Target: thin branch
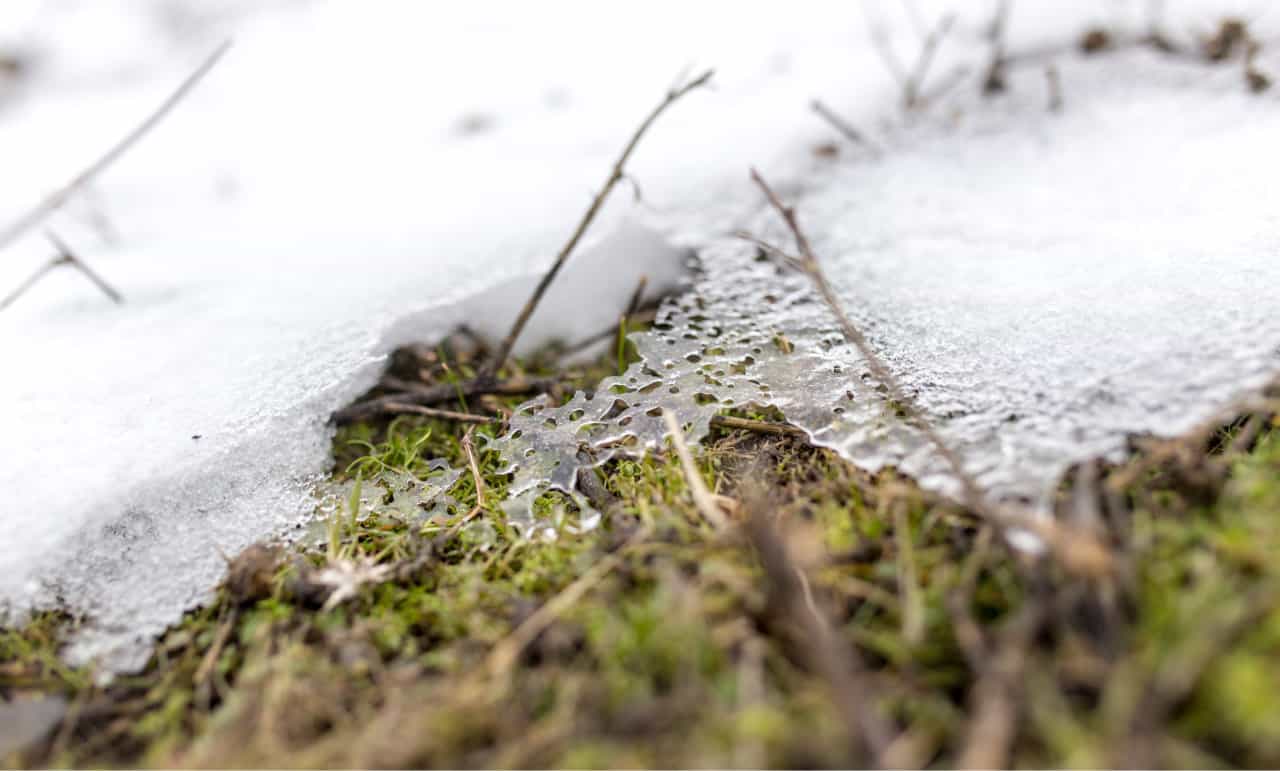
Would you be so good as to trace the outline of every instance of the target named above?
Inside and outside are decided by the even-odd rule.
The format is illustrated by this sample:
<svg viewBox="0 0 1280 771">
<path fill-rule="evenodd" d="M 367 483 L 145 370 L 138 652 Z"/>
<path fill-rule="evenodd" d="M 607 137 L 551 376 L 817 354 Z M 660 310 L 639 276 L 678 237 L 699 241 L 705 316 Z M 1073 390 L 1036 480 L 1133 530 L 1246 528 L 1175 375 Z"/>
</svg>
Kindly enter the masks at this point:
<svg viewBox="0 0 1280 771">
<path fill-rule="evenodd" d="M 1037 535 L 1069 570 L 1089 575 L 1101 575 L 1111 572 L 1112 560 L 1109 550 L 1091 534 L 1075 532 L 1048 518 L 1008 507 L 997 507 L 986 500 L 976 480 L 966 469 L 961 458 L 940 435 L 846 313 L 838 296 L 826 277 L 808 239 L 800 226 L 794 209 L 785 205 L 757 171 L 752 168 L 751 178 L 763 192 L 769 204 L 779 213 L 795 240 L 799 257 L 792 258 L 814 286 L 821 298 L 836 318 L 845 338 L 856 347 L 875 379 L 886 388 L 888 397 L 898 405 L 908 422 L 918 430 L 935 449 L 960 483 L 964 502 L 971 510 L 1002 529 L 1020 528 Z"/>
<path fill-rule="evenodd" d="M 818 99 L 813 99 L 811 103 L 811 108 L 815 114 L 822 118 L 838 131 L 842 135 L 855 144 L 862 145 L 878 157 L 881 153 L 880 149 L 860 131 L 849 122 Z"/>
<path fill-rule="evenodd" d="M 231 45 L 229 40 L 222 44 L 150 115 L 96 161 L 55 192 L 48 196 L 31 210 L 0 230 L 0 250 L 6 247 L 62 205 L 83 186 L 90 182 L 123 155 L 165 118 L 208 73 L 219 62 Z"/>
<path fill-rule="evenodd" d="M 16 288 L 0 301 L 0 312 L 7 308 L 41 279 L 46 274 L 56 268 L 67 264 L 59 255 L 45 262 Z"/>
<path fill-rule="evenodd" d="M 495 419 L 485 416 L 428 407 L 415 404 L 396 402 L 385 402 L 380 405 L 380 412 L 387 415 L 410 414 L 462 423 L 478 424 L 488 424 L 493 423 Z"/>
<path fill-rule="evenodd" d="M 46 236 L 59 252 L 40 267 L 14 290 L 0 300 L 0 312 L 7 308 L 48 273 L 59 267 L 67 266 L 77 269 L 117 305 L 125 303 L 123 296 L 73 252 L 70 247 L 53 233 L 47 231 Z"/>
<path fill-rule="evenodd" d="M 551 267 L 539 282 L 494 355 L 480 372 L 480 378 L 493 378 L 506 361 L 522 331 L 548 289 L 597 215 L 612 191 L 619 182 L 626 177 L 625 166 L 633 152 L 649 128 L 671 105 L 690 92 L 708 84 L 714 72 L 709 70 L 681 87 L 670 89 L 664 99 L 648 114 L 635 131 L 615 163 L 603 187 L 595 197 L 567 242 L 557 255 Z"/>
<path fill-rule="evenodd" d="M 59 260 L 74 267 L 87 277 L 110 299 L 117 305 L 124 304 L 124 297 L 86 264 L 69 246 L 52 231 L 46 231 L 45 236 L 59 252 Z"/>
</svg>

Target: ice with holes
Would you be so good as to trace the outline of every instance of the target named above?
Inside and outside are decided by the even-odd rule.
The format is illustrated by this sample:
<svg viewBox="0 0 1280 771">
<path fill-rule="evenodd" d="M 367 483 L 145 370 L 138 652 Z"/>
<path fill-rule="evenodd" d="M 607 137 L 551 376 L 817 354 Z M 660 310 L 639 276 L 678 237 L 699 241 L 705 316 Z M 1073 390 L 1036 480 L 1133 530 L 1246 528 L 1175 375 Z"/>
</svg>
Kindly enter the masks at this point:
<svg viewBox="0 0 1280 771">
<path fill-rule="evenodd" d="M 985 490 L 997 497 L 1043 504 L 1057 477 L 1075 460 L 1121 452 L 1130 433 L 1177 434 L 1280 373 L 1280 316 L 1275 311 L 1280 278 L 1280 212 L 1273 193 L 1280 160 L 1268 147 L 1280 126 L 1280 105 L 1229 88 L 1235 75 L 1133 53 L 1119 78 L 1113 64 L 1078 63 L 1064 72 L 1073 107 L 1059 115 L 1014 99 L 1003 111 L 968 115 L 961 125 L 919 125 L 901 135 L 882 159 L 845 165 L 786 191 L 846 309 Z M 652 331 L 631 336 L 642 361 L 559 407 L 534 399 L 516 412 L 511 433 L 494 442 L 515 473 L 514 491 L 526 495 L 512 510 L 530 521 L 529 497 L 548 487 L 573 491 L 578 470 L 658 445 L 665 435 L 661 409 L 671 409 L 694 438 L 702 438 L 717 411 L 754 404 L 775 406 L 819 443 L 870 469 L 894 463 L 929 488 L 955 494 L 958 482 L 923 437 L 897 417 L 893 405 L 803 277 L 786 273 L 753 244 L 732 236 L 707 243 L 700 251 L 701 277 L 692 292 L 665 304 Z M 789 250 L 794 247 L 777 214 L 764 206 L 743 224 L 754 234 Z M 972 110 L 972 103 L 956 99 L 951 107 Z"/>
</svg>

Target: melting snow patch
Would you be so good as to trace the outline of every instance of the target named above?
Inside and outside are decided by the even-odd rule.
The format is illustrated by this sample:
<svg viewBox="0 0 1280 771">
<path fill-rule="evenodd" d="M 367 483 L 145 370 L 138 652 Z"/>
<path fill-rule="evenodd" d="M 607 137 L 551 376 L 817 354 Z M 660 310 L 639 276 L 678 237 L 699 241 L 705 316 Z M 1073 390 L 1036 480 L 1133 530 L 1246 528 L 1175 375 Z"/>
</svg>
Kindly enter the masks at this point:
<svg viewBox="0 0 1280 771">
<path fill-rule="evenodd" d="M 1120 452 L 1129 433 L 1177 434 L 1280 372 L 1280 318 L 1274 312 L 1274 293 L 1280 282 L 1280 214 L 1270 193 L 1280 166 L 1271 149 L 1280 121 L 1276 105 L 1225 90 L 1220 75 L 1135 53 L 1109 62 L 1075 62 L 1062 73 L 1074 103 L 1062 116 L 1045 116 L 1039 105 L 1015 105 L 1008 113 L 973 115 L 956 128 L 919 127 L 881 162 L 846 165 L 793 194 L 801 221 L 847 309 L 980 483 L 994 495 L 1036 501 L 1073 460 Z M 701 249 L 702 275 L 693 292 L 663 306 L 653 331 L 632 336 L 642 361 L 560 407 L 530 401 L 512 419 L 512 432 L 494 443 L 516 475 L 513 491 L 572 490 L 578 469 L 657 445 L 665 434 L 661 410 L 671 409 L 695 439 L 704 436 L 717 410 L 754 404 L 777 406 L 817 442 L 870 469 L 894 463 L 927 486 L 954 494 L 957 484 L 926 442 L 894 415 L 868 371 L 802 277 L 786 274 L 742 240 L 726 239 Z M 791 243 L 771 209 L 749 220 L 754 232 L 779 245 Z M 528 518 L 530 492 L 511 510 Z"/>
</svg>

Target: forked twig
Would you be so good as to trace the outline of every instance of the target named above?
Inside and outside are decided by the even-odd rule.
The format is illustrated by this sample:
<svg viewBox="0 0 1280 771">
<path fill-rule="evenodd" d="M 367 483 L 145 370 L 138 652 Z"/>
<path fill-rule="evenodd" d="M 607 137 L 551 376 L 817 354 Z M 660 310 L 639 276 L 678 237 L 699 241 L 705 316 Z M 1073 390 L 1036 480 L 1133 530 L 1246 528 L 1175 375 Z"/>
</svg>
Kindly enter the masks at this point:
<svg viewBox="0 0 1280 771">
<path fill-rule="evenodd" d="M 902 92 L 902 105 L 904 109 L 910 111 L 921 105 L 924 83 L 938 48 L 955 23 L 955 16 L 951 13 L 940 18 L 924 38 L 920 50 L 910 71 L 906 70 L 898 59 L 891 46 L 884 28 L 879 24 L 871 23 L 870 30 L 871 41 L 890 72 L 901 88 Z"/>
<path fill-rule="evenodd" d="M 32 209 L 0 230 L 0 249 L 4 248 L 35 226 L 45 217 L 60 207 L 74 194 L 115 162 L 165 118 L 208 73 L 219 62 L 231 45 L 229 40 L 219 46 L 195 71 L 191 73 L 167 99 L 141 123 L 114 145 L 102 156 L 59 189 L 45 198 Z"/>
<path fill-rule="evenodd" d="M 480 379 L 492 379 L 508 358 L 518 338 L 546 292 L 599 212 L 615 186 L 626 177 L 625 166 L 640 141 L 651 126 L 671 105 L 690 92 L 706 85 L 714 73 L 709 70 L 682 86 L 671 88 L 661 102 L 648 114 L 635 131 L 612 168 L 603 187 L 595 197 L 568 240 L 557 255 L 550 269 L 544 274 L 495 353 L 480 372 Z"/>
<path fill-rule="evenodd" d="M 45 263 L 15 289 L 0 300 L 0 312 L 8 307 L 47 274 L 58 267 L 67 266 L 77 269 L 117 305 L 125 303 L 123 296 L 85 263 L 67 244 L 50 231 L 46 231 L 46 236 L 58 251 L 56 255 Z"/>
<path fill-rule="evenodd" d="M 751 178 L 764 194 L 770 206 L 780 214 L 796 243 L 799 256 L 791 256 L 776 247 L 769 247 L 770 251 L 784 256 L 787 264 L 806 275 L 837 320 L 844 336 L 858 351 L 876 380 L 886 388 L 888 397 L 898 405 L 908 422 L 924 435 L 961 484 L 964 503 L 973 511 L 1000 529 L 1024 529 L 1038 536 L 1068 570 L 1089 575 L 1102 575 L 1111 572 L 1112 562 L 1110 551 L 1090 534 L 1077 532 L 1050 519 L 1009 507 L 993 505 L 987 500 L 973 476 L 966 470 L 960 457 L 940 435 L 846 313 L 838 296 L 826 277 L 808 239 L 800 226 L 794 209 L 786 206 L 758 172 L 752 168 Z"/>
</svg>

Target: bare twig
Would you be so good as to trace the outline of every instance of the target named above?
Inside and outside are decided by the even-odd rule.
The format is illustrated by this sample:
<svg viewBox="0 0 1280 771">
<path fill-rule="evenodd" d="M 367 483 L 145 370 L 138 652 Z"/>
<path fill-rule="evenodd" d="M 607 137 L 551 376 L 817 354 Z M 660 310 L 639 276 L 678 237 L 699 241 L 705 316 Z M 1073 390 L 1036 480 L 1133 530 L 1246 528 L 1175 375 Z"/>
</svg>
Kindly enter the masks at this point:
<svg viewBox="0 0 1280 771">
<path fill-rule="evenodd" d="M 231 45 L 229 40 L 221 45 L 191 74 L 180 85 L 158 108 L 96 161 L 55 192 L 48 196 L 31 210 L 0 230 L 0 250 L 6 247 L 37 224 L 45 217 L 60 207 L 74 194 L 116 161 L 164 119 L 208 73 L 224 55 Z"/>
<path fill-rule="evenodd" d="M 664 409 L 663 416 L 696 506 L 705 519 L 717 530 L 724 530 L 730 523 L 721 509 L 723 498 L 711 493 L 698 471 L 686 442 L 683 432 L 673 413 Z"/>
<path fill-rule="evenodd" d="M 493 418 L 486 416 L 428 407 L 415 404 L 395 402 L 380 403 L 380 413 L 388 415 L 410 414 L 462 423 L 478 424 L 488 424 L 494 422 Z"/>
<path fill-rule="evenodd" d="M 860 131 L 845 119 L 819 100 L 815 99 L 811 103 L 811 108 L 813 112 L 822 118 L 847 139 L 866 148 L 876 155 L 880 156 L 880 149 L 873 143 Z"/>
<path fill-rule="evenodd" d="M 46 236 L 59 253 L 44 264 L 14 290 L 0 301 L 0 311 L 4 310 L 39 281 L 45 275 L 58 267 L 67 266 L 75 268 L 83 274 L 111 300 L 117 305 L 125 303 L 123 296 L 85 263 L 67 244 L 48 230 Z"/>
<path fill-rule="evenodd" d="M 557 255 L 550 269 L 544 274 L 495 353 L 480 373 L 481 378 L 493 379 L 506 361 L 522 331 L 544 295 L 588 229 L 616 185 L 626 177 L 625 166 L 640 141 L 651 126 L 671 105 L 690 92 L 706 85 L 714 73 L 709 70 L 684 85 L 670 89 L 663 100 L 648 114 L 635 131 L 612 168 L 601 190 L 595 197 L 568 240 Z"/>
<path fill-rule="evenodd" d="M 794 209 L 785 205 L 756 170 L 751 169 L 751 178 L 761 189 L 771 207 L 779 213 L 796 242 L 798 257 L 787 256 L 788 263 L 806 275 L 837 320 L 844 336 L 859 352 L 875 380 L 885 387 L 888 396 L 901 410 L 907 421 L 923 435 L 951 470 L 961 486 L 963 501 L 971 510 L 1001 529 L 1018 528 L 1036 534 L 1069 570 L 1090 575 L 1110 573 L 1112 565 L 1111 555 L 1104 545 L 1091 535 L 1066 528 L 1053 520 L 1007 506 L 996 506 L 987 501 L 975 479 L 965 468 L 962 460 L 936 430 L 846 313 L 838 296 L 826 277 L 798 220 Z M 771 251 L 785 255 L 780 249 L 771 246 Z"/>
<path fill-rule="evenodd" d="M 920 50 L 910 71 L 906 70 L 894 52 L 884 26 L 876 21 L 868 19 L 870 39 L 888 70 L 902 90 L 902 105 L 905 110 L 913 110 L 920 106 L 923 94 L 923 85 L 939 45 L 949 32 L 955 21 L 954 14 L 947 14 L 939 19 L 933 28 L 923 38 Z"/>
</svg>

